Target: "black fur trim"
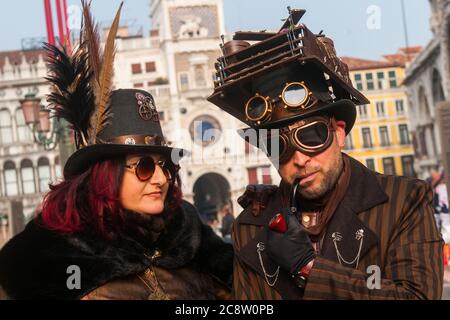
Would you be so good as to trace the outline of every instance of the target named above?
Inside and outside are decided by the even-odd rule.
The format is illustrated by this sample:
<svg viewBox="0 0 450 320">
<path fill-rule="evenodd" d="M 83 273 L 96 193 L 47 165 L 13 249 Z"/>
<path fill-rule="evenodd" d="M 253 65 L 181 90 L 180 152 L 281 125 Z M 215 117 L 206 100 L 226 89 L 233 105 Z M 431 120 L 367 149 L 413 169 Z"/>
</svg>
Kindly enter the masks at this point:
<svg viewBox="0 0 450 320">
<path fill-rule="evenodd" d="M 172 220 L 156 242 L 154 247 L 130 237 L 129 234 L 116 237 L 111 241 L 86 233 L 65 235 L 48 230 L 39 225 L 38 218 L 29 223 L 24 231 L 7 243 L 0 252 L 0 285 L 12 299 L 79 299 L 96 288 L 113 279 L 134 275 L 143 271 L 151 264 L 145 254 L 151 255 L 156 247 L 161 250 L 162 256 L 154 262 L 159 266 L 170 270 L 185 266 L 208 273 L 224 282 L 230 282 L 232 271 L 232 246 L 223 242 L 208 226 L 203 225 L 194 207 L 185 201 L 181 210 Z M 81 271 L 81 289 L 68 290 L 66 283 L 68 278 L 67 268 L 72 265 L 79 266 Z"/>
</svg>

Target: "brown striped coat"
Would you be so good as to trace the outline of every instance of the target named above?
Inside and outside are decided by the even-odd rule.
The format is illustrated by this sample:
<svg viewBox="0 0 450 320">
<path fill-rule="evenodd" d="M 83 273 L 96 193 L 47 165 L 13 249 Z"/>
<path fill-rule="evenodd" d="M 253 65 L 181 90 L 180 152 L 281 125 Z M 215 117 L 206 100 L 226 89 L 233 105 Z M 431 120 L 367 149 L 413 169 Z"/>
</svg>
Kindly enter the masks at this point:
<svg viewBox="0 0 450 320">
<path fill-rule="evenodd" d="M 429 185 L 420 180 L 404 177 L 381 175 L 369 170 L 351 158 L 351 176 L 348 191 L 329 223 L 323 240 L 321 254 L 316 258 L 304 291 L 297 288 L 288 274 L 281 270 L 274 286 L 268 286 L 261 266 L 260 255 L 267 274 L 274 274 L 278 266 L 263 251 L 258 256 L 257 247 L 258 243 L 265 243 L 268 221 L 280 210 L 281 200 L 278 188 L 273 186 L 257 186 L 262 190 L 255 192 L 248 191 L 238 200 L 245 209 L 236 220 L 233 229 L 233 237 L 235 254 L 234 267 L 233 292 L 236 299 L 409 299 L 440 299 L 442 294 L 443 280 L 443 241 L 435 223 L 432 205 L 432 191 Z M 373 271 L 366 269 L 373 265 L 381 269 L 381 289 L 369 289 L 367 282 Z M 353 262 L 361 245 L 360 259 L 350 264 L 339 262 L 338 253 L 348 262 Z M 362 231 L 362 243 L 356 239 L 356 233 Z M 268 281 L 272 283 L 276 277 L 271 277 Z M 339 239 L 335 236 L 339 233 Z"/>
</svg>

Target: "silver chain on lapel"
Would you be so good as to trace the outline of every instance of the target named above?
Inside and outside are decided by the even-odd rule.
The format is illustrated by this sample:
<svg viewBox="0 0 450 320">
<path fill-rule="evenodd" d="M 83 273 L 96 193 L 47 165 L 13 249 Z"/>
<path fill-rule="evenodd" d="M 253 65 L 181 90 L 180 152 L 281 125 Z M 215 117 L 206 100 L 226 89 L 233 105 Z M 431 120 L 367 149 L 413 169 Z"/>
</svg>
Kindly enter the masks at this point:
<svg viewBox="0 0 450 320">
<path fill-rule="evenodd" d="M 264 274 L 266 282 L 270 287 L 273 287 L 276 283 L 278 279 L 280 269 L 279 265 L 276 270 L 273 274 L 268 274 L 266 271 L 262 258 L 261 252 L 265 250 L 265 247 L 263 242 L 259 242 L 257 245 L 257 251 L 259 258 L 260 264 Z M 275 277 L 274 281 L 271 283 L 269 280 L 269 278 L 273 278 Z"/>
<path fill-rule="evenodd" d="M 356 256 L 352 261 L 348 261 L 344 259 L 338 248 L 337 242 L 341 241 L 342 237 L 341 233 L 335 231 L 332 235 L 333 241 L 336 251 L 338 260 L 341 265 L 344 263 L 348 265 L 352 265 L 356 262 L 356 268 L 358 267 L 359 263 L 360 256 L 362 248 L 364 236 L 364 229 L 360 229 L 356 231 L 355 235 L 355 239 L 360 242 L 358 252 Z"/>
</svg>

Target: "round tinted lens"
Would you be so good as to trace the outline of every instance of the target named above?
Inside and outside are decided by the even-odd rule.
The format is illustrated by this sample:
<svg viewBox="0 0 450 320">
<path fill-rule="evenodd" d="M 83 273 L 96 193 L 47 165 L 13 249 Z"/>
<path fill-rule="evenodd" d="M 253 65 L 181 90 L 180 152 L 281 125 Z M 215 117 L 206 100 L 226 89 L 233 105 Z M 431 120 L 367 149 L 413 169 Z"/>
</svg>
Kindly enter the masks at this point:
<svg viewBox="0 0 450 320">
<path fill-rule="evenodd" d="M 247 109 L 246 111 L 248 116 L 250 120 L 260 120 L 265 114 L 267 109 L 267 105 L 265 100 L 261 97 L 257 96 L 252 99 L 247 105 Z"/>
<path fill-rule="evenodd" d="M 324 122 L 320 122 L 304 127 L 305 128 L 300 128 L 296 131 L 295 136 L 298 142 L 303 145 L 311 148 L 318 147 L 322 145 L 327 141 L 329 133 L 328 127 Z"/>
<path fill-rule="evenodd" d="M 148 180 L 153 176 L 155 169 L 155 164 L 153 159 L 149 157 L 145 157 L 140 159 L 138 164 L 136 168 L 136 174 L 139 180 L 143 181 L 147 181 Z"/>
<path fill-rule="evenodd" d="M 283 95 L 283 99 L 286 104 L 290 106 L 298 106 L 302 105 L 305 101 L 307 97 L 307 93 L 306 90 L 302 85 L 294 83 L 295 84 L 291 84 L 284 90 Z"/>
<path fill-rule="evenodd" d="M 170 180 L 175 172 L 176 171 L 175 166 L 170 164 L 166 161 L 160 161 L 158 164 L 161 168 L 164 174 L 168 180 Z"/>
</svg>

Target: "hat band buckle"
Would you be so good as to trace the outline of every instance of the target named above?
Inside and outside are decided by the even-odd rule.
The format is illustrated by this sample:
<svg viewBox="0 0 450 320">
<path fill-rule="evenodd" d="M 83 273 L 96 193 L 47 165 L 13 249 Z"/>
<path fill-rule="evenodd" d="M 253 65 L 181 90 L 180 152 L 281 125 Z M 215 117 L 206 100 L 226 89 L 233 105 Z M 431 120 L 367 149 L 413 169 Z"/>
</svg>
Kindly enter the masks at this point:
<svg viewBox="0 0 450 320">
<path fill-rule="evenodd" d="M 158 135 L 125 135 L 123 136 L 119 136 L 108 140 L 107 143 L 110 144 L 136 145 L 162 146 L 169 146 L 170 144 L 171 143 L 166 142 L 164 138 Z"/>
</svg>

